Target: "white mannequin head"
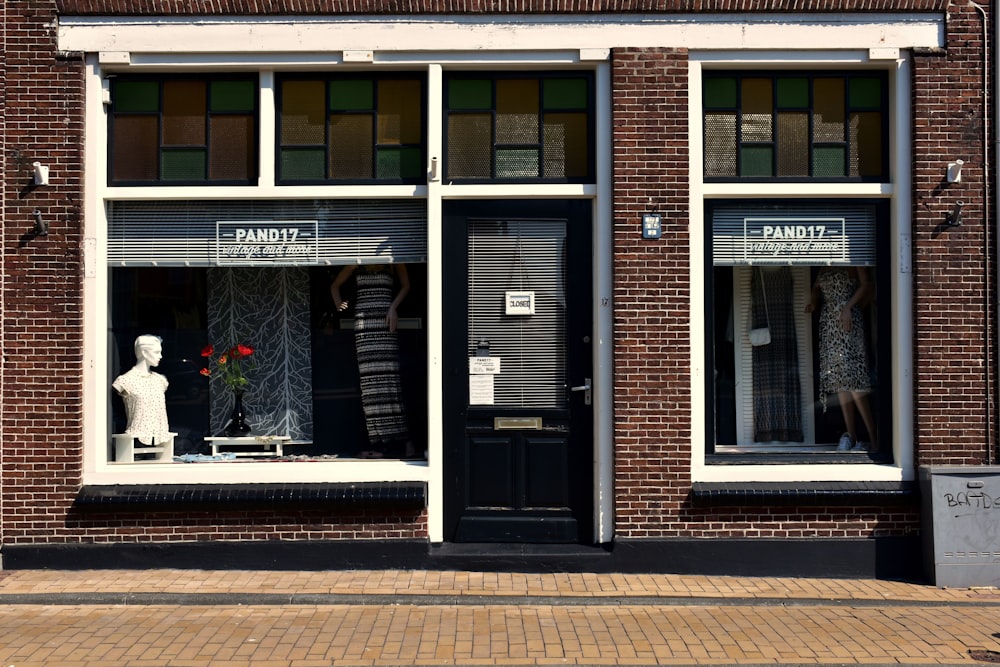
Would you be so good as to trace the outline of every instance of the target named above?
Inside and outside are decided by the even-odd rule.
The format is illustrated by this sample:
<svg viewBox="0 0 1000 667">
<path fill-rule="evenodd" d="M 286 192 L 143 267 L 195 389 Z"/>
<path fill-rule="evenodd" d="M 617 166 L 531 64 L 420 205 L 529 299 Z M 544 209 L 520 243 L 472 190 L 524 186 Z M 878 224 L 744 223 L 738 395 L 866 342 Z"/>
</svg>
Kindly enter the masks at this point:
<svg viewBox="0 0 1000 667">
<path fill-rule="evenodd" d="M 162 339 L 154 335 L 141 335 L 136 338 L 134 345 L 134 351 L 138 363 L 143 364 L 150 368 L 156 367 L 162 359 Z"/>
</svg>

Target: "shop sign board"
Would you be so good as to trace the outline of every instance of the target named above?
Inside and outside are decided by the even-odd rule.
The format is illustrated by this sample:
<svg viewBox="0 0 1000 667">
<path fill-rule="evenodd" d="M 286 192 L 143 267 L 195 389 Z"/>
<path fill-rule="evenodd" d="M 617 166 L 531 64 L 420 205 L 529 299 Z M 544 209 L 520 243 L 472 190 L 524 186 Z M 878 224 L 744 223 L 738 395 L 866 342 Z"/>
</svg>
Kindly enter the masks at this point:
<svg viewBox="0 0 1000 667">
<path fill-rule="evenodd" d="M 824 217 L 820 218 L 795 218 L 745 217 L 744 221 L 743 238 L 743 251 L 745 264 L 764 264 L 769 263 L 794 264 L 843 263 L 849 259 L 849 246 L 845 218 Z"/>
<path fill-rule="evenodd" d="M 535 292 L 532 290 L 521 290 L 513 291 L 509 290 L 505 292 L 505 315 L 533 315 L 535 311 Z"/>
<path fill-rule="evenodd" d="M 293 220 L 289 221 L 278 220 L 264 221 L 237 221 L 216 221 L 216 264 L 223 265 L 255 266 L 260 265 L 298 265 L 318 263 L 319 253 L 318 221 Z"/>
</svg>

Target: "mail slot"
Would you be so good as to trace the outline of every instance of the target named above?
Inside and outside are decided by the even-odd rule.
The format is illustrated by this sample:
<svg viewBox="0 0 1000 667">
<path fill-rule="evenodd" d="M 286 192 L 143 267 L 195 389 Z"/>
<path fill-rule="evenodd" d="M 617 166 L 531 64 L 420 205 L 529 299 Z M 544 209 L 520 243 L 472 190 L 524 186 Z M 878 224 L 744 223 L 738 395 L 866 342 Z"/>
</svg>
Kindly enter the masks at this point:
<svg viewBox="0 0 1000 667">
<path fill-rule="evenodd" d="M 494 417 L 494 430 L 542 430 L 542 417 Z"/>
</svg>

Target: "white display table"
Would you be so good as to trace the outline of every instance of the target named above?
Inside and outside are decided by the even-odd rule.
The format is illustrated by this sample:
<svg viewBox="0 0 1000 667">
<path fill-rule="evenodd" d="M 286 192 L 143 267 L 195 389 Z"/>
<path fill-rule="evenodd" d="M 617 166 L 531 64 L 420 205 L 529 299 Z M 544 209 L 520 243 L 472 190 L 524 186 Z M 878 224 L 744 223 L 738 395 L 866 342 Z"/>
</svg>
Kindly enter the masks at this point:
<svg viewBox="0 0 1000 667">
<path fill-rule="evenodd" d="M 267 435 L 255 436 L 251 435 L 238 437 L 216 436 L 203 438 L 211 445 L 213 455 L 228 453 L 238 456 L 254 456 L 277 457 L 283 456 L 283 445 L 292 439 L 287 435 Z"/>
<path fill-rule="evenodd" d="M 112 434 L 115 448 L 115 463 L 155 463 L 172 462 L 174 446 L 174 438 L 177 433 L 169 433 L 170 438 L 161 442 L 155 442 L 153 446 L 147 446 L 137 443 L 135 436 L 127 434 Z M 153 455 L 136 460 L 135 455 Z"/>
</svg>

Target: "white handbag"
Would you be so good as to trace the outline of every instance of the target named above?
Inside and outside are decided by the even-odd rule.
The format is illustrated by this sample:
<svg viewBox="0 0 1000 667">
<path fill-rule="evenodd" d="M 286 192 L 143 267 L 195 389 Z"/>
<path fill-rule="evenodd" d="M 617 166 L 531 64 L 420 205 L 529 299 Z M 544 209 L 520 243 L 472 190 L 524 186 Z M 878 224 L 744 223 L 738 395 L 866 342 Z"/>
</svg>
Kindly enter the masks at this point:
<svg viewBox="0 0 1000 667">
<path fill-rule="evenodd" d="M 758 328 L 753 328 L 749 330 L 749 339 L 752 346 L 761 346 L 770 344 L 771 340 L 771 335 L 769 327 L 769 316 L 767 304 L 766 293 L 764 286 L 764 274 L 762 270 L 760 273 L 760 285 L 764 305 L 766 326 Z"/>
</svg>

